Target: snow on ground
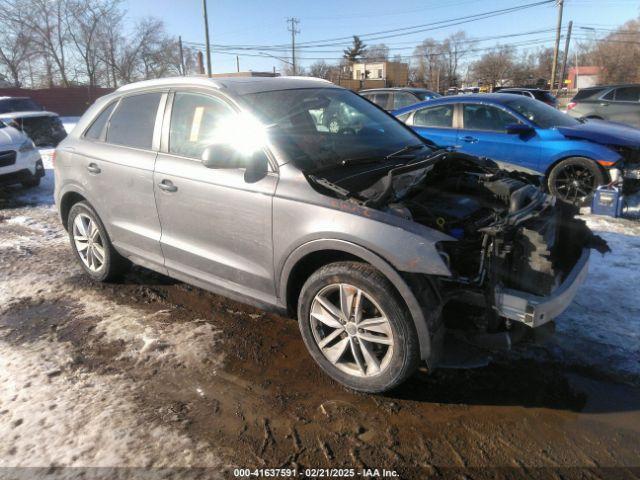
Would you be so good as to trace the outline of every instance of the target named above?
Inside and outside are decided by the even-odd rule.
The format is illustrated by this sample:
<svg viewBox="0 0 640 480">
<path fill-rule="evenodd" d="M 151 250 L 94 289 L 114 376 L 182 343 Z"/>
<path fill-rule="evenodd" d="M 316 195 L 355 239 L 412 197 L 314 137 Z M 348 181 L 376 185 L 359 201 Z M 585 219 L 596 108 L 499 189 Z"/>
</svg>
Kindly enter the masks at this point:
<svg viewBox="0 0 640 480">
<path fill-rule="evenodd" d="M 640 296 L 638 292 L 640 276 L 640 220 L 618 219 L 587 214 L 585 218 L 590 228 L 606 240 L 612 251 L 604 256 L 593 250 L 587 280 L 580 289 L 573 303 L 556 321 L 556 334 L 552 340 L 561 351 L 564 358 L 572 363 L 592 367 L 598 370 L 626 377 L 640 378 Z M 636 205 L 640 202 L 640 196 L 630 200 Z"/>
</svg>

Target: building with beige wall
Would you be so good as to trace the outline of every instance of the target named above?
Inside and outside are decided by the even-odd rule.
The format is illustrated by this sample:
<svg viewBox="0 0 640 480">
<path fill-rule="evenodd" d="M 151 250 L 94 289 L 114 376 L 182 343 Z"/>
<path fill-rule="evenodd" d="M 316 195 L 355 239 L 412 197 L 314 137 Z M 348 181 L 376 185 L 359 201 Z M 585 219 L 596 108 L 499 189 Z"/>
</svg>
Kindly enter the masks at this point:
<svg viewBox="0 0 640 480">
<path fill-rule="evenodd" d="M 351 69 L 353 80 L 362 81 L 366 80 L 373 81 L 377 80 L 383 82 L 385 87 L 400 87 L 408 85 L 409 75 L 409 66 L 407 63 L 386 61 L 380 62 L 366 62 L 354 63 Z"/>
</svg>

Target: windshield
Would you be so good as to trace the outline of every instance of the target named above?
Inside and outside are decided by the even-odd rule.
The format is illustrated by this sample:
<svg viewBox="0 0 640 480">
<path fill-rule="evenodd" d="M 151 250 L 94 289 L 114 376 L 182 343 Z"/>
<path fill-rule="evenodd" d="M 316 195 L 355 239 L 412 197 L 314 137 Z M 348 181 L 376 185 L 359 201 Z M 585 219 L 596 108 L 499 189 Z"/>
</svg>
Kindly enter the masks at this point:
<svg viewBox="0 0 640 480">
<path fill-rule="evenodd" d="M 43 109 L 35 102 L 29 98 L 10 98 L 6 99 L 0 100 L 0 113 L 5 113 L 27 111 L 39 111 Z"/>
<path fill-rule="evenodd" d="M 505 101 L 505 105 L 518 112 L 537 126 L 544 129 L 562 126 L 574 126 L 580 123 L 577 119 L 573 118 L 546 104 L 534 99 L 523 97 L 515 97 Z"/>
<path fill-rule="evenodd" d="M 266 127 L 270 142 L 284 155 L 304 170 L 314 170 L 356 159 L 382 160 L 387 156 L 405 147 L 423 143 L 422 139 L 410 131 L 394 118 L 351 91 L 335 88 L 311 88 L 261 92 L 245 95 L 244 100 L 253 112 Z"/>
</svg>

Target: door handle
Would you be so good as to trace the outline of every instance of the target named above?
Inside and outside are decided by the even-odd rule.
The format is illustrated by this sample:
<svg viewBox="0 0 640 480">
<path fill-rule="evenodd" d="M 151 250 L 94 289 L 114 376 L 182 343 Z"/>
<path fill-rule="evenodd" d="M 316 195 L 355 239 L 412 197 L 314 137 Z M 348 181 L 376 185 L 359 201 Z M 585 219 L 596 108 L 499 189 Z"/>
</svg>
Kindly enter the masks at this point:
<svg viewBox="0 0 640 480">
<path fill-rule="evenodd" d="M 176 192 L 179 188 L 173 184 L 170 180 L 166 180 L 166 179 L 161 182 L 158 185 L 161 190 L 168 192 Z"/>
<path fill-rule="evenodd" d="M 93 174 L 97 174 L 101 173 L 101 170 L 98 166 L 98 165 L 92 162 L 93 163 L 89 163 L 87 167 L 88 172 Z"/>
<path fill-rule="evenodd" d="M 600 104 L 598 105 L 603 106 L 607 106 L 610 104 L 606 102 L 600 102 Z"/>
<path fill-rule="evenodd" d="M 464 142 L 471 143 L 476 143 L 478 142 L 478 138 L 470 136 L 465 136 L 461 138 Z"/>
</svg>

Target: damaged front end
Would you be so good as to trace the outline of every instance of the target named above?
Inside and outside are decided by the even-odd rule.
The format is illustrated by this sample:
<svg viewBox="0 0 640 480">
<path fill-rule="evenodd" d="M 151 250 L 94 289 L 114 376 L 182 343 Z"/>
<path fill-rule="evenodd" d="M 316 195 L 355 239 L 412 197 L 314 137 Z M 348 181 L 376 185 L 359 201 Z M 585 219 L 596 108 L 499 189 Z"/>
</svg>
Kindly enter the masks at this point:
<svg viewBox="0 0 640 480">
<path fill-rule="evenodd" d="M 458 153 L 440 151 L 425 160 L 396 167 L 352 195 L 351 199 L 363 205 L 396 215 L 447 234 L 452 239 L 436 244 L 441 256 L 451 272 L 451 276 L 430 279 L 437 284 L 441 300 L 442 321 L 447 331 L 461 332 L 471 339 L 490 338 L 491 334 L 509 331 L 518 322 L 529 327 L 538 327 L 558 316 L 569 305 L 586 276 L 590 248 L 603 252 L 609 251 L 606 243 L 592 233 L 583 220 L 575 218 L 578 211 L 576 207 L 557 201 L 534 184 L 537 180 L 519 173 L 500 170 L 494 162 Z M 344 190 L 353 192 L 356 185 L 352 177 L 348 184 L 343 183 Z"/>
</svg>

